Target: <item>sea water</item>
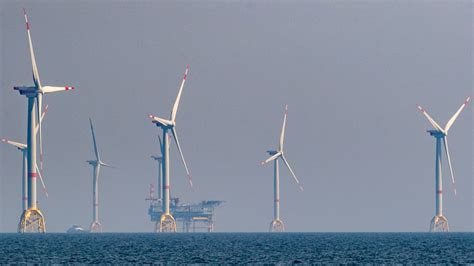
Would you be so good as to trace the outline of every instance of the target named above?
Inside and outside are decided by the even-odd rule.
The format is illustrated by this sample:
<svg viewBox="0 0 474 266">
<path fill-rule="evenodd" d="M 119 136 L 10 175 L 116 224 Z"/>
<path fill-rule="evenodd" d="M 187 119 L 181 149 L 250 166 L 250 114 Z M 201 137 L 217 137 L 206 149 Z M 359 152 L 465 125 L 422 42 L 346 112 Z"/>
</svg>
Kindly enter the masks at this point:
<svg viewBox="0 0 474 266">
<path fill-rule="evenodd" d="M 267 263 L 271 264 L 314 263 L 405 263 L 451 263 L 474 264 L 474 233 L 448 233 L 444 234 L 416 233 L 179 233 L 175 234 L 129 233 L 79 234 L 47 234 L 0 234 L 0 263 L 51 263 L 55 264 L 82 263 L 138 263 L 142 264 L 161 263 L 195 264 L 208 263 L 220 264 L 225 263 Z"/>
</svg>

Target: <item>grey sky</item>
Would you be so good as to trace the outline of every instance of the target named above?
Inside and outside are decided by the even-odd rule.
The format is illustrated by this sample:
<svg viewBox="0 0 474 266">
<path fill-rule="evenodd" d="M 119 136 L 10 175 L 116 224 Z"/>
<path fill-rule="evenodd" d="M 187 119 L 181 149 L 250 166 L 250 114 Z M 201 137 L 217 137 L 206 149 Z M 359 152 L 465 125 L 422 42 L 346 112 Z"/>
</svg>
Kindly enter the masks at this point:
<svg viewBox="0 0 474 266">
<path fill-rule="evenodd" d="M 187 201 L 210 199 L 226 200 L 226 204 L 217 211 L 216 231 L 266 231 L 272 218 L 272 166 L 261 166 L 259 162 L 267 157 L 266 150 L 277 146 L 285 104 L 289 105 L 285 147 L 287 157 L 306 190 L 301 194 L 285 168 L 281 175 L 281 215 L 288 231 L 427 231 L 434 212 L 434 139 L 425 132 L 430 126 L 415 106 L 421 104 L 443 125 L 472 91 L 472 1 L 279 1 L 90 1 L 65 2 L 61 1 L 0 1 L 0 82 L 0 135 L 23 142 L 26 138 L 26 98 L 11 89 L 14 85 L 31 84 L 31 68 L 21 7 L 27 7 L 32 28 L 33 43 L 43 84 L 76 86 L 75 91 L 44 96 L 51 109 L 44 121 L 45 176 L 50 196 L 47 200 L 39 190 L 40 207 L 45 212 L 47 231 L 65 231 L 72 223 L 88 226 L 91 220 L 92 169 L 85 161 L 94 157 L 87 117 L 93 117 L 100 151 L 104 161 L 120 168 L 100 171 L 100 215 L 105 231 L 151 231 L 153 227 L 147 214 L 148 203 L 144 201 L 150 183 L 155 181 L 156 165 L 149 156 L 158 152 L 157 135 L 160 130 L 150 123 L 147 113 L 168 117 L 186 64 L 191 66 L 177 119 L 181 144 L 196 186 L 190 190 L 175 145 L 171 149 L 171 175 L 172 195 Z M 472 131 L 472 109 L 469 105 L 450 131 L 450 146 L 459 195 L 454 198 L 446 170 L 444 210 L 453 231 L 473 231 Z M 1 209 L 1 231 L 15 231 L 21 210 L 21 155 L 3 143 L 0 147 Z"/>
</svg>

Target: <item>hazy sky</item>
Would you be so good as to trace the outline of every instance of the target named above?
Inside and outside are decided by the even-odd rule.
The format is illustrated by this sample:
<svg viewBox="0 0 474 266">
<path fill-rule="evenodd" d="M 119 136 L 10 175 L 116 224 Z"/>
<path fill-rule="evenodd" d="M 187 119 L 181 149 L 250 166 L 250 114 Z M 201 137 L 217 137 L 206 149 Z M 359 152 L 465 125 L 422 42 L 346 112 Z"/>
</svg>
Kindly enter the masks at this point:
<svg viewBox="0 0 474 266">
<path fill-rule="evenodd" d="M 26 138 L 26 98 L 11 89 L 14 85 L 33 84 L 22 7 L 28 9 L 37 61 L 43 85 L 73 85 L 77 90 L 44 96 L 44 101 L 50 108 L 43 124 L 45 163 L 44 175 L 50 195 L 48 199 L 38 190 L 40 206 L 45 214 L 48 232 L 64 232 L 72 223 L 88 227 L 91 221 L 92 170 L 85 160 L 94 159 L 88 117 L 94 120 L 101 158 L 119 169 L 102 169 L 100 179 L 100 216 L 105 231 L 151 231 L 153 226 L 147 213 L 148 184 L 156 181 L 156 164 L 149 156 L 158 153 L 157 135 L 161 132 L 146 116 L 150 113 L 168 118 L 186 63 L 191 66 L 177 118 L 177 127 L 183 151 L 194 179 L 195 189 L 189 187 L 175 145 L 171 146 L 171 173 L 172 195 L 186 202 L 213 199 L 227 201 L 216 213 L 215 231 L 267 231 L 273 216 L 273 166 L 259 164 L 267 157 L 266 150 L 277 147 L 285 104 L 289 105 L 285 147 L 286 155 L 305 188 L 301 194 L 286 169 L 281 168 L 281 216 L 288 231 L 427 231 L 434 212 L 434 139 L 425 132 L 431 127 L 415 106 L 421 103 L 439 123 L 444 125 L 472 90 L 472 1 L 158 1 L 27 1 L 0 1 L 0 136 L 24 142 Z M 444 212 L 453 231 L 473 231 L 472 107 L 468 106 L 450 131 L 449 141 L 459 196 L 454 197 L 447 170 L 444 177 Z M 21 153 L 0 142 L 0 231 L 15 232 L 21 211 Z"/>
</svg>

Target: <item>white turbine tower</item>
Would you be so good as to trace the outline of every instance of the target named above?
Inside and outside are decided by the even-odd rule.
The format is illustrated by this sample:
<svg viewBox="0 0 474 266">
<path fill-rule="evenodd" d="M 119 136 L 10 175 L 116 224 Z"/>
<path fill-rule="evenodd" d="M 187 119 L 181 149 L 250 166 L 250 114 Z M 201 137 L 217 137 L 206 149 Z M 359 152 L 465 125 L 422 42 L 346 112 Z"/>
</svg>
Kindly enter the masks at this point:
<svg viewBox="0 0 474 266">
<path fill-rule="evenodd" d="M 87 162 L 92 166 L 93 170 L 93 219 L 90 226 L 90 232 L 98 233 L 102 232 L 102 226 L 99 220 L 99 214 L 98 210 L 99 206 L 99 202 L 98 195 L 99 197 L 98 188 L 98 182 L 100 170 L 100 166 L 109 167 L 113 167 L 101 161 L 98 149 L 93 126 L 91 118 L 89 119 L 93 142 L 95 156 L 95 160 L 88 160 Z"/>
<path fill-rule="evenodd" d="M 295 174 L 289 164 L 284 154 L 283 148 L 285 132 L 286 123 L 288 107 L 286 104 L 285 111 L 280 139 L 279 148 L 277 151 L 271 150 L 267 151 L 271 157 L 261 163 L 263 165 L 272 161 L 274 161 L 274 218 L 270 225 L 270 232 L 284 232 L 284 225 L 280 217 L 280 197 L 279 174 L 279 163 L 278 159 L 281 159 L 285 164 L 296 182 L 299 186 L 300 190 L 303 191 L 303 188 Z"/>
<path fill-rule="evenodd" d="M 45 94 L 62 91 L 72 90 L 74 88 L 68 86 L 62 87 L 46 86 L 42 86 L 40 79 L 33 48 L 30 30 L 30 27 L 25 8 L 24 13 L 28 38 L 29 48 L 32 65 L 32 70 L 34 86 L 26 86 L 14 87 L 15 90 L 18 90 L 21 95 L 25 95 L 28 100 L 28 127 L 27 132 L 28 160 L 28 208 L 22 215 L 19 222 L 18 231 L 22 233 L 27 232 L 45 232 L 45 225 L 44 216 L 37 206 L 36 185 L 36 179 L 38 176 L 36 154 L 36 134 L 35 130 L 37 118 L 40 116 L 42 108 L 42 96 Z M 42 151 L 42 137 L 41 120 L 39 118 L 39 127 L 40 161 L 42 162 L 43 152 Z"/>
<path fill-rule="evenodd" d="M 15 142 L 4 138 L 3 137 L 2 142 L 9 144 L 15 147 L 22 152 L 22 210 L 23 212 L 27 210 L 28 208 L 28 185 L 27 164 L 28 160 L 27 157 L 27 153 L 28 149 L 26 144 Z M 46 197 L 48 197 L 48 193 L 41 174 L 37 166 L 36 166 L 44 191 L 46 195 Z M 48 106 L 46 106 L 44 112 L 42 113 L 41 120 L 43 119 L 46 112 L 48 108 Z M 38 123 L 34 131 L 37 132 L 38 130 Z"/>
<path fill-rule="evenodd" d="M 443 129 L 419 104 L 418 108 L 428 120 L 434 129 L 426 131 L 436 139 L 435 184 L 436 182 L 435 191 L 435 201 L 436 199 L 435 216 L 432 218 L 430 226 L 430 232 L 449 232 L 448 220 L 443 214 L 442 201 L 443 197 L 442 196 L 443 191 L 442 188 L 442 166 L 441 168 L 442 149 L 441 142 L 443 142 L 445 152 L 451 176 L 451 179 L 455 196 L 456 192 L 454 175 L 450 157 L 447 135 L 449 130 L 457 118 L 470 100 L 469 96 L 453 116 L 448 121 Z"/>
<path fill-rule="evenodd" d="M 163 130 L 163 144 L 161 148 L 162 159 L 163 185 L 163 213 L 160 219 L 159 230 L 161 232 L 176 232 L 176 222 L 170 211 L 170 187 L 169 164 L 169 130 L 172 133 L 186 171 L 190 185 L 192 186 L 192 180 L 180 146 L 175 125 L 176 127 L 176 117 L 180 100 L 189 68 L 186 67 L 182 82 L 170 116 L 169 120 L 161 118 L 156 116 L 150 115 L 149 116 L 155 124 Z"/>
</svg>

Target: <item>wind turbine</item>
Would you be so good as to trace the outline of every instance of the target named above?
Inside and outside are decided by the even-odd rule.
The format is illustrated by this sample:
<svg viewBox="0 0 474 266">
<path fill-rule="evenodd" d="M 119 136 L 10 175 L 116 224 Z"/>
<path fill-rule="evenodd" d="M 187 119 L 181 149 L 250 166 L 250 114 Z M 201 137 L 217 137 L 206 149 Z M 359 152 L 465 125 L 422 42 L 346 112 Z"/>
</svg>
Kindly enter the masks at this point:
<svg viewBox="0 0 474 266">
<path fill-rule="evenodd" d="M 186 171 L 190 185 L 193 186 L 192 179 L 190 174 L 181 149 L 175 126 L 176 126 L 176 117 L 180 100 L 186 79 L 189 68 L 187 66 L 183 77 L 181 85 L 170 116 L 169 120 L 158 117 L 153 115 L 149 115 L 155 125 L 163 130 L 162 158 L 163 184 L 163 213 L 160 219 L 159 232 L 176 232 L 176 222 L 170 211 L 170 187 L 169 164 L 169 141 L 170 143 L 169 130 L 172 133 Z"/>
<path fill-rule="evenodd" d="M 162 160 L 163 158 L 161 154 L 156 156 L 152 156 L 150 157 L 156 161 L 157 161 L 158 166 L 158 170 L 157 189 L 157 199 L 160 203 L 161 205 L 162 201 L 163 186 L 162 167 Z M 163 148 L 162 142 L 160 136 L 158 136 L 159 141 L 160 153 L 162 152 L 162 146 Z"/>
<path fill-rule="evenodd" d="M 98 181 L 100 169 L 101 166 L 108 167 L 113 167 L 102 162 L 99 154 L 96 140 L 93 126 L 91 118 L 89 118 L 93 142 L 94 146 L 95 160 L 88 160 L 87 162 L 92 166 L 93 170 L 93 220 L 90 226 L 90 232 L 94 232 L 98 233 L 102 232 L 102 226 L 99 220 L 99 216 L 98 209 L 99 205 L 98 194 Z"/>
<path fill-rule="evenodd" d="M 28 187 L 27 164 L 27 153 L 28 149 L 26 144 L 15 142 L 4 138 L 0 140 L 5 143 L 9 144 L 17 148 L 18 150 L 22 152 L 22 210 L 23 212 L 27 210 L 28 208 Z M 37 166 L 36 166 L 43 188 L 44 191 L 46 195 L 47 198 L 49 196 L 48 195 L 46 187 L 40 171 L 39 170 Z M 48 106 L 46 106 L 45 109 L 42 114 L 41 119 L 41 121 L 44 117 L 46 112 L 47 112 Z M 36 133 L 38 130 L 38 123 L 35 129 Z"/>
<path fill-rule="evenodd" d="M 67 86 L 62 87 L 52 86 L 42 86 L 41 83 L 37 66 L 31 38 L 30 27 L 25 9 L 23 8 L 28 38 L 29 48 L 32 65 L 32 70 L 34 86 L 22 86 L 14 87 L 14 90 L 18 90 L 21 95 L 25 95 L 28 100 L 28 127 L 27 132 L 28 160 L 28 166 L 27 170 L 28 174 L 28 209 L 24 211 L 20 219 L 18 230 L 20 232 L 45 232 L 45 225 L 44 216 L 37 206 L 36 185 L 36 178 L 38 177 L 36 155 L 36 121 L 38 117 L 39 124 L 40 162 L 42 162 L 43 154 L 42 149 L 42 132 L 41 121 L 39 118 L 42 108 L 42 96 L 45 94 L 62 91 L 67 91 L 75 88 Z"/>
<path fill-rule="evenodd" d="M 279 163 L 278 159 L 280 159 L 284 162 L 291 174 L 294 179 L 299 186 L 300 190 L 303 191 L 303 188 L 291 167 L 290 166 L 284 154 L 283 146 L 284 142 L 286 123 L 287 117 L 288 107 L 286 104 L 285 111 L 282 129 L 280 137 L 279 149 L 277 151 L 273 150 L 266 151 L 269 153 L 270 157 L 266 160 L 261 163 L 263 165 L 272 161 L 274 161 L 274 218 L 270 225 L 270 232 L 284 232 L 284 225 L 280 217 L 280 195 L 279 172 Z"/>
<path fill-rule="evenodd" d="M 435 198 L 436 202 L 435 215 L 432 219 L 430 225 L 430 232 L 449 232 L 448 219 L 443 215 L 442 208 L 442 168 L 441 166 L 442 150 L 441 142 L 443 142 L 445 152 L 451 176 L 451 179 L 455 195 L 456 195 L 455 180 L 449 152 L 448 141 L 447 137 L 449 129 L 451 128 L 453 124 L 470 100 L 470 97 L 467 98 L 454 115 L 449 119 L 444 128 L 443 128 L 418 104 L 418 108 L 423 114 L 434 128 L 433 130 L 427 130 L 428 133 L 436 139 L 435 183 L 436 184 L 435 191 Z"/>
</svg>

